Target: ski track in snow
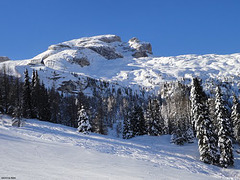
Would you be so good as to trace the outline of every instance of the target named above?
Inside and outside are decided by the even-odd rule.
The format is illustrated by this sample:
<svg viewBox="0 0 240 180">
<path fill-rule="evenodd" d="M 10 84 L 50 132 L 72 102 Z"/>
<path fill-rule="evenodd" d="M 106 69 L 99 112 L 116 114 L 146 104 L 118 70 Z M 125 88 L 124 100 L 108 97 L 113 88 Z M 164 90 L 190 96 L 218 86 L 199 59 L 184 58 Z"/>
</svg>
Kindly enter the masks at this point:
<svg viewBox="0 0 240 180">
<path fill-rule="evenodd" d="M 97 151 L 101 153 L 110 154 L 150 162 L 159 167 L 164 166 L 187 171 L 196 174 L 204 174 L 216 178 L 238 179 L 236 178 L 240 176 L 239 168 L 240 170 L 240 159 L 239 155 L 235 155 L 235 167 L 226 169 L 210 165 L 205 164 L 199 161 L 199 156 L 196 142 L 182 146 L 178 146 L 169 143 L 171 139 L 169 135 L 158 137 L 151 137 L 147 136 L 137 137 L 129 140 L 125 140 L 109 136 L 107 136 L 91 133 L 90 135 L 86 135 L 76 132 L 76 129 L 57 124 L 50 123 L 36 120 L 26 120 L 25 126 L 20 128 L 11 127 L 5 122 L 5 126 L 0 126 L 0 128 L 4 128 L 22 135 L 30 137 L 33 141 L 36 139 L 40 139 L 53 142 L 68 144 L 72 146 L 78 146 L 93 151 Z M 36 147 L 36 153 L 41 156 Z"/>
</svg>

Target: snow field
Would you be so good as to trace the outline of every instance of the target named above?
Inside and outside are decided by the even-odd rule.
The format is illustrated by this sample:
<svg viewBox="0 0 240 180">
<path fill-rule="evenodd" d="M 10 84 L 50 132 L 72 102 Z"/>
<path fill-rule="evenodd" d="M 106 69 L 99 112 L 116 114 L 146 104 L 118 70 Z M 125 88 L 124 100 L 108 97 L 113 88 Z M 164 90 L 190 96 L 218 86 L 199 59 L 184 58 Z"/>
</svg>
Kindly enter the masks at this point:
<svg viewBox="0 0 240 180">
<path fill-rule="evenodd" d="M 106 136 L 92 133 L 88 135 L 80 134 L 73 128 L 27 118 L 24 127 L 18 128 L 10 126 L 11 119 L 7 116 L 3 116 L 0 125 L 0 176 L 5 177 L 15 176 L 18 179 L 110 179 L 240 179 L 240 155 L 235 153 L 235 167 L 226 169 L 206 164 L 199 161 L 199 154 L 196 142 L 182 146 L 177 146 L 170 143 L 170 136 L 168 135 L 157 137 L 141 136 L 129 140 L 125 140 L 111 136 Z"/>
</svg>

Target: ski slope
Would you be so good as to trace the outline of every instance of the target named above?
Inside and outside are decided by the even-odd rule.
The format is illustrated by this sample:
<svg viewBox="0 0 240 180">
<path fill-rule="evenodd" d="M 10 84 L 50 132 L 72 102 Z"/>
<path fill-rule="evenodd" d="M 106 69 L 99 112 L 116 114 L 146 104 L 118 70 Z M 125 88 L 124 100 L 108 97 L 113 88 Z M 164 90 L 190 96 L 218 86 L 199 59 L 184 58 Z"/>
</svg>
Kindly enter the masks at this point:
<svg viewBox="0 0 240 180">
<path fill-rule="evenodd" d="M 52 179 L 133 179 L 197 179 L 240 179 L 240 155 L 235 153 L 235 166 L 227 169 L 205 164 L 199 161 L 199 155 L 196 142 L 182 146 L 179 146 L 169 143 L 171 137 L 168 135 L 157 137 L 141 136 L 129 140 L 125 140 L 111 136 L 107 136 L 91 133 L 93 134 L 86 135 L 79 133 L 73 128 L 32 119 L 27 119 L 24 126 L 19 128 L 10 126 L 11 119 L 7 116 L 3 116 L 0 121 L 0 177 L 15 177 L 20 180 L 35 179 L 33 180 Z"/>
</svg>

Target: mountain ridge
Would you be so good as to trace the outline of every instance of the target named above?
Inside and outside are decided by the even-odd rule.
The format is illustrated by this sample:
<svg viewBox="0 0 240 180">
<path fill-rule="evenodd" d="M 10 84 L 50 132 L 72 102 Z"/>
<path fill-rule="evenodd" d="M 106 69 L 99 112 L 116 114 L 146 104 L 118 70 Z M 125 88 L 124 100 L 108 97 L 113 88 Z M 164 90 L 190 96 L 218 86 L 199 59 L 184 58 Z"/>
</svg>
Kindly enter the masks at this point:
<svg viewBox="0 0 240 180">
<path fill-rule="evenodd" d="M 10 74 L 21 76 L 26 68 L 31 72 L 34 69 L 39 71 L 40 77 L 49 87 L 54 85 L 59 88 L 64 84 L 63 82 L 71 81 L 75 83 L 75 90 L 80 90 L 79 81 L 83 81 L 89 78 L 113 83 L 123 87 L 130 87 L 134 89 L 144 88 L 147 91 L 156 91 L 163 83 L 171 81 L 191 79 L 193 77 L 197 76 L 202 78 L 204 82 L 212 78 L 219 79 L 225 81 L 238 82 L 240 78 L 240 53 L 225 55 L 208 54 L 206 55 L 197 55 L 193 54 L 165 57 L 155 57 L 152 52 L 152 47 L 150 43 L 141 41 L 136 38 L 132 38 L 127 42 L 123 42 L 119 36 L 113 35 L 99 35 L 101 36 L 85 37 L 64 42 L 49 46 L 47 50 L 31 59 L 25 60 L 11 60 L 0 63 L 0 67 L 5 64 L 11 70 Z"/>
</svg>

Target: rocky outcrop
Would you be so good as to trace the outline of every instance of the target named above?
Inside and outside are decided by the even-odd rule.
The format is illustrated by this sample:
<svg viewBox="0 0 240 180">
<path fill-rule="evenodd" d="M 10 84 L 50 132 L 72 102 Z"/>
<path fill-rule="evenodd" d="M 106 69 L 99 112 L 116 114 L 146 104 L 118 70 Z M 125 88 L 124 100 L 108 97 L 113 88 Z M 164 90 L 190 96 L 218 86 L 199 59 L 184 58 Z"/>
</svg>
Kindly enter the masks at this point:
<svg viewBox="0 0 240 180">
<path fill-rule="evenodd" d="M 68 45 L 62 44 L 58 44 L 56 45 L 52 45 L 48 47 L 48 50 L 57 50 L 65 48 L 72 48 Z"/>
<path fill-rule="evenodd" d="M 64 42 L 49 46 L 47 51 L 44 52 L 33 58 L 29 65 L 44 65 L 51 68 L 55 68 L 63 70 L 67 69 L 67 63 L 76 64 L 82 67 L 90 66 L 96 62 L 96 61 L 104 59 L 109 60 L 120 59 L 118 58 L 131 59 L 132 57 L 136 58 L 147 57 L 152 53 L 152 48 L 151 44 L 147 42 L 143 42 L 136 38 L 130 39 L 128 43 L 122 42 L 120 36 L 114 35 L 109 34 L 107 35 L 102 35 L 91 37 L 85 37 Z"/>
<path fill-rule="evenodd" d="M 8 57 L 4 56 L 0 56 L 0 62 L 2 62 L 10 60 Z"/>
<path fill-rule="evenodd" d="M 70 80 L 68 81 L 63 81 L 59 88 L 56 89 L 59 91 L 73 93 L 74 90 L 75 92 L 76 88 L 76 83 L 74 81 Z"/>
<path fill-rule="evenodd" d="M 80 58 L 74 57 L 72 61 L 74 63 L 76 63 L 82 67 L 87 66 L 91 65 L 90 64 L 90 63 L 87 58 L 88 57 L 82 57 Z"/>
<path fill-rule="evenodd" d="M 147 53 L 145 52 L 147 51 L 137 51 L 133 54 L 131 55 L 136 58 L 144 57 L 148 57 Z"/>
<path fill-rule="evenodd" d="M 148 54 L 152 54 L 152 47 L 150 43 L 146 42 L 142 42 L 137 38 L 135 37 L 131 39 L 128 42 L 130 47 L 134 49 L 135 50 L 133 54 L 132 55 L 132 56 L 137 58 L 142 57 L 148 57 Z"/>
<path fill-rule="evenodd" d="M 115 49 L 111 48 L 107 46 L 89 46 L 88 48 L 96 52 L 105 58 L 109 60 L 120 58 L 122 58 L 124 57 L 120 54 L 115 52 Z"/>
<path fill-rule="evenodd" d="M 107 43 L 117 42 L 121 42 L 121 38 L 119 36 L 113 35 L 106 35 L 106 36 L 99 38 L 99 40 Z"/>
</svg>

